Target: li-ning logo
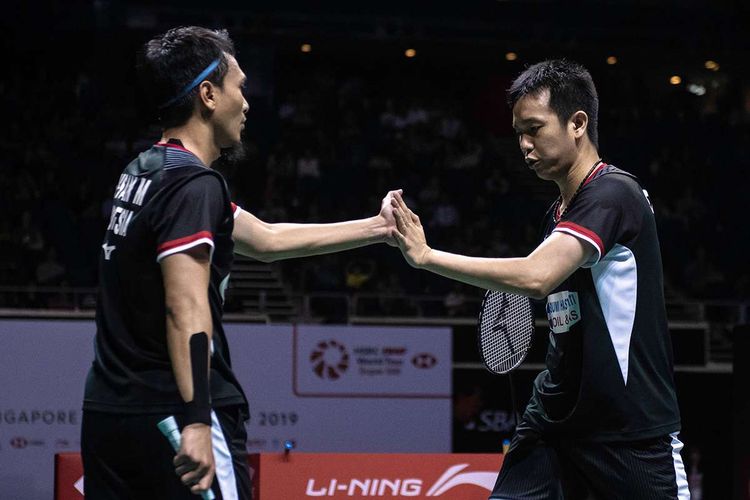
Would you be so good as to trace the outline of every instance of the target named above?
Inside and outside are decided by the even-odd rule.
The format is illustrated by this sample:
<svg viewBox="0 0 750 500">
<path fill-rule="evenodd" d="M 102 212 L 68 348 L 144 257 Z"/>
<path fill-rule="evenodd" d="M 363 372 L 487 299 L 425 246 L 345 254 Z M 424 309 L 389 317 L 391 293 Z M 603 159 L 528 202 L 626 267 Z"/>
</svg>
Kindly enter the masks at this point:
<svg viewBox="0 0 750 500">
<path fill-rule="evenodd" d="M 335 380 L 339 378 L 347 369 L 349 365 L 349 355 L 345 346 L 334 340 L 329 340 L 318 343 L 316 347 L 312 352 L 310 356 L 310 360 L 313 366 L 314 373 L 321 378 Z"/>
<path fill-rule="evenodd" d="M 423 495 L 423 480 L 418 478 L 353 478 L 349 480 L 331 479 L 325 483 L 317 485 L 315 479 L 308 479 L 306 493 L 306 497 L 332 497 L 336 496 L 349 497 L 357 495 L 373 497 L 417 497 Z M 447 469 L 440 477 L 427 491 L 423 496 L 432 497 L 438 497 L 456 487 L 463 485 L 472 485 L 480 487 L 491 492 L 498 473 L 493 471 L 460 472 L 470 465 L 465 463 L 455 465 Z"/>
<path fill-rule="evenodd" d="M 81 476 L 73 485 L 76 490 L 82 495 L 84 495 L 84 476 Z"/>
</svg>

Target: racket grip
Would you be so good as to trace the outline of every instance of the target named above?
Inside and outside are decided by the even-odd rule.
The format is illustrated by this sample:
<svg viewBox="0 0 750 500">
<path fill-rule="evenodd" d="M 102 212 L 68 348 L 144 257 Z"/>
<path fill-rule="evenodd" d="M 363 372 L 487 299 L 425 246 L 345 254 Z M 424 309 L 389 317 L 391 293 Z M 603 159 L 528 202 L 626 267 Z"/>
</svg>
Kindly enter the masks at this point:
<svg viewBox="0 0 750 500">
<path fill-rule="evenodd" d="M 167 438 L 175 452 L 179 450 L 181 443 L 181 434 L 174 416 L 170 416 L 161 421 L 156 425 L 163 435 Z M 201 493 L 201 498 L 204 500 L 214 500 L 215 496 L 211 490 L 208 490 Z"/>
</svg>

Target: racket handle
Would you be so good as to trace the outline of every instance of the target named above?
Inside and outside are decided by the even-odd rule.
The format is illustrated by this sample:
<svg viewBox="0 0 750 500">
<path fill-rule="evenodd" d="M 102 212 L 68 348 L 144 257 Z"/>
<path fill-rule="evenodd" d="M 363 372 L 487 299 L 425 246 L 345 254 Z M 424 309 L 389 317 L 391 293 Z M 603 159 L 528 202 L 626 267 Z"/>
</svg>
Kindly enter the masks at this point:
<svg viewBox="0 0 750 500">
<path fill-rule="evenodd" d="M 175 452 L 179 450 L 181 443 L 181 434 L 174 416 L 170 416 L 159 422 L 158 422 L 157 426 L 164 436 L 167 438 Z M 215 496 L 211 490 L 208 490 L 201 493 L 202 500 L 214 500 Z"/>
</svg>

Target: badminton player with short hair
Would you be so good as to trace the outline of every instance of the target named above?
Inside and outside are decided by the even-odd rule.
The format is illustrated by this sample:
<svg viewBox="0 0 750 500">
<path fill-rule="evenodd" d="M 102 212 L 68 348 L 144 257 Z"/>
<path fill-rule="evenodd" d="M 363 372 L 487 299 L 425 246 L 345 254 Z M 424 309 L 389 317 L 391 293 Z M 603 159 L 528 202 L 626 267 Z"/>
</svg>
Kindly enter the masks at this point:
<svg viewBox="0 0 750 500">
<path fill-rule="evenodd" d="M 673 378 L 672 348 L 668 330 L 663 291 L 661 256 L 653 211 L 648 195 L 634 176 L 603 161 L 599 155 L 597 127 L 598 97 L 592 78 L 583 66 L 564 60 L 548 60 L 529 67 L 513 82 L 508 94 L 515 129 L 526 164 L 539 178 L 557 183 L 560 194 L 545 216 L 543 242 L 524 258 L 475 258 L 433 250 L 428 246 L 418 217 L 410 211 L 399 194 L 393 198 L 398 229 L 396 238 L 407 261 L 416 267 L 483 288 L 505 291 L 545 300 L 550 329 L 546 366 L 533 383 L 532 396 L 519 423 L 490 499 L 512 500 L 596 499 L 688 499 L 689 493 L 680 452 L 680 418 Z"/>
<path fill-rule="evenodd" d="M 393 191 L 384 198 L 379 215 L 370 218 L 331 224 L 267 224 L 231 203 L 224 177 L 209 167 L 223 150 L 239 145 L 248 107 L 242 91 L 246 78 L 234 56 L 234 46 L 227 33 L 190 26 L 169 31 L 145 44 L 138 70 L 143 82 L 142 98 L 154 101 L 164 131 L 161 140 L 130 163 L 123 172 L 114 193 L 113 210 L 100 255 L 100 289 L 96 318 L 95 359 L 86 381 L 82 430 L 82 447 L 86 499 L 157 498 L 175 500 L 211 490 L 218 499 L 250 499 L 251 485 L 246 459 L 247 400 L 233 372 L 220 316 L 234 251 L 266 261 L 338 251 L 389 240 L 395 227 L 390 201 Z M 181 428 L 181 447 L 176 455 L 156 426 L 159 421 L 174 414 Z"/>
</svg>

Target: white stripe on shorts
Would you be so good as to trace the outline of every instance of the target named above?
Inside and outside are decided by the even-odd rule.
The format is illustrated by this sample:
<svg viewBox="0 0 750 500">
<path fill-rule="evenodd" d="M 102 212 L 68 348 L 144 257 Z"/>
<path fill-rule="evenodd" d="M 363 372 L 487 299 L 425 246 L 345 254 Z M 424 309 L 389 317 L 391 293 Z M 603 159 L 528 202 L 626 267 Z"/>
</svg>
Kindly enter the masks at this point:
<svg viewBox="0 0 750 500">
<path fill-rule="evenodd" d="M 677 433 L 670 434 L 672 441 L 671 445 L 677 486 L 677 500 L 690 500 L 690 495 L 686 473 L 680 453 L 684 445 L 677 437 Z"/>
<path fill-rule="evenodd" d="M 224 500 L 239 500 L 239 497 L 231 453 L 222 430 L 216 413 L 212 410 L 211 412 L 212 422 L 212 440 L 216 471 L 215 476 L 220 488 L 221 493 Z"/>
</svg>

